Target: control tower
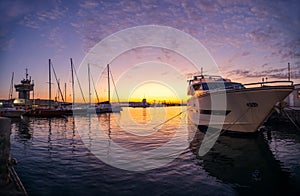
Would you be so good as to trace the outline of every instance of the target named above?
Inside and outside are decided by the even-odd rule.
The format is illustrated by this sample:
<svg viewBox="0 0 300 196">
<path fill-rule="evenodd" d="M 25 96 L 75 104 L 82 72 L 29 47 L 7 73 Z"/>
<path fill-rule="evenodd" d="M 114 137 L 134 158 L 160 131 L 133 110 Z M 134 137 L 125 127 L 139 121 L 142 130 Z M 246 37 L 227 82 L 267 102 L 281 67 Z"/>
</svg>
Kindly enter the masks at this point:
<svg viewBox="0 0 300 196">
<path fill-rule="evenodd" d="M 26 67 L 26 78 L 22 80 L 21 79 L 21 84 L 18 84 L 14 85 L 14 86 L 16 90 L 19 94 L 18 98 L 21 99 L 29 100 L 30 98 L 30 91 L 33 91 L 34 84 L 32 83 L 31 82 L 31 78 L 30 76 L 28 80 L 28 71 Z"/>
</svg>

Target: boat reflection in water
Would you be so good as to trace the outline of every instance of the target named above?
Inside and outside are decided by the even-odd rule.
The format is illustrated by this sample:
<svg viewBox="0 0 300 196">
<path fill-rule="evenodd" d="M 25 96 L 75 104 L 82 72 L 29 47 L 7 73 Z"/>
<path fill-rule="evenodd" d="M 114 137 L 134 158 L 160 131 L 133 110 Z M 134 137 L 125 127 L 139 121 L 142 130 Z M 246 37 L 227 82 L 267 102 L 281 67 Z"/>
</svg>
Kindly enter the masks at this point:
<svg viewBox="0 0 300 196">
<path fill-rule="evenodd" d="M 295 183 L 291 182 L 290 173 L 282 169 L 279 161 L 275 159 L 269 146 L 268 143 L 263 134 L 259 134 L 254 137 L 237 137 L 221 135 L 210 150 L 203 156 L 199 156 L 199 150 L 205 134 L 203 131 L 203 127 L 199 129 L 191 124 L 189 127 L 190 139 L 190 145 L 189 147 L 193 154 L 197 155 L 197 157 L 201 162 L 200 166 L 204 168 L 211 176 L 214 176 L 222 182 L 231 184 L 238 192 L 238 193 L 243 195 L 266 194 L 270 195 L 295 194 L 297 188 L 296 187 Z"/>
<path fill-rule="evenodd" d="M 19 119 L 21 118 L 13 118 L 12 121 L 13 127 L 16 131 L 17 135 L 17 139 L 20 141 L 26 141 L 31 139 L 33 134 L 33 130 L 30 127 L 29 123 L 29 119 L 24 117 L 25 118 Z"/>
</svg>

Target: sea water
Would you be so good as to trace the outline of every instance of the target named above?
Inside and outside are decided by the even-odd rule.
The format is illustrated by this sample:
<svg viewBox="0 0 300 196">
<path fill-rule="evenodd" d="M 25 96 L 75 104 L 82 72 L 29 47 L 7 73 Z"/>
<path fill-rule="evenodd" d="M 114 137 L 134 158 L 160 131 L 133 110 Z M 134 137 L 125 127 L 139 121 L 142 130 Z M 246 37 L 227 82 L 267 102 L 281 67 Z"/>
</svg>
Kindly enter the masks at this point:
<svg viewBox="0 0 300 196">
<path fill-rule="evenodd" d="M 291 124 L 273 124 L 266 127 L 264 132 L 254 137 L 219 136 L 212 148 L 203 156 L 199 156 L 198 152 L 204 133 L 198 130 L 192 134 L 187 122 L 187 115 L 184 107 L 158 107 L 156 108 L 123 108 L 122 113 L 103 114 L 99 115 L 93 114 L 61 118 L 25 118 L 21 120 L 14 120 L 12 124 L 11 145 L 11 151 L 12 157 L 17 159 L 18 163 L 15 168 L 29 195 L 99 195 L 106 194 L 139 195 L 143 194 L 148 195 L 231 195 L 244 194 L 248 195 L 259 194 L 300 194 L 300 132 Z"/>
</svg>

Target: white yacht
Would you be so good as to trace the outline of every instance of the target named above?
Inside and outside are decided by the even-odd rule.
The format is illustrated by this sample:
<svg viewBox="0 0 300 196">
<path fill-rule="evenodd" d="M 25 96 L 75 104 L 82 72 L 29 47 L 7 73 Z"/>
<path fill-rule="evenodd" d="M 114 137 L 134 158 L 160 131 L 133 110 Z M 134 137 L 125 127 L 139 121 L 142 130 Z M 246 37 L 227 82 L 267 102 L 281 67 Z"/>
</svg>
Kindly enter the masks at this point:
<svg viewBox="0 0 300 196">
<path fill-rule="evenodd" d="M 236 132 L 256 132 L 265 120 L 270 114 L 275 104 L 281 101 L 291 93 L 294 89 L 293 82 L 289 81 L 280 81 L 264 82 L 245 84 L 230 81 L 219 76 L 210 76 L 198 75 L 187 81 L 189 82 L 188 95 L 191 95 L 187 102 L 188 107 L 189 119 L 196 125 Z"/>
</svg>

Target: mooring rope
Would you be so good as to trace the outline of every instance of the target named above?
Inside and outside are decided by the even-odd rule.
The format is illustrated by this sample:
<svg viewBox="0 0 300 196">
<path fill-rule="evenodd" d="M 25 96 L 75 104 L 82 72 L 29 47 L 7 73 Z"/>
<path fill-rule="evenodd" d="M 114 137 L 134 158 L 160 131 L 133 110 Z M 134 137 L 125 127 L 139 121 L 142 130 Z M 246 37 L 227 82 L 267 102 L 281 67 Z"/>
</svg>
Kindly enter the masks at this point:
<svg viewBox="0 0 300 196">
<path fill-rule="evenodd" d="M 186 110 L 182 111 L 175 115 L 163 122 L 157 125 L 152 128 L 154 130 L 161 126 L 162 125 L 163 125 L 168 122 L 182 114 L 186 112 L 191 108 L 189 106 Z"/>
<path fill-rule="evenodd" d="M 292 123 L 300 132 L 300 128 L 296 123 L 288 114 L 286 111 L 282 110 L 283 113 L 284 111 L 284 113 Z"/>
<path fill-rule="evenodd" d="M 238 118 L 226 129 L 228 129 L 235 125 L 242 117 L 244 117 L 247 112 L 250 112 L 248 111 L 252 108 L 248 107 L 246 111 Z M 225 132 L 227 130 L 223 130 L 221 133 L 221 134 Z"/>
</svg>

